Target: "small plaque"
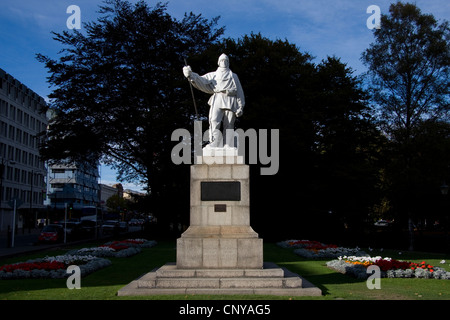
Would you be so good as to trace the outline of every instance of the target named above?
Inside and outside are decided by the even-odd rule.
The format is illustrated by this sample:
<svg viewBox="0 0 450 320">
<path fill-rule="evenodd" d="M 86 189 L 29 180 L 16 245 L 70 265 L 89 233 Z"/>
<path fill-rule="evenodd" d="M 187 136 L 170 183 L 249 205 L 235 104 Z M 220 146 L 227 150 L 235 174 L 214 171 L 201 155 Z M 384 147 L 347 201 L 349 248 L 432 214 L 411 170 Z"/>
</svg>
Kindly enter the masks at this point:
<svg viewBox="0 0 450 320">
<path fill-rule="evenodd" d="M 225 212 L 227 211 L 227 207 L 226 204 L 215 204 L 214 207 L 214 212 Z"/>
<path fill-rule="evenodd" d="M 241 185 L 239 181 L 223 181 L 221 182 L 201 182 L 201 201 L 241 201 Z"/>
</svg>

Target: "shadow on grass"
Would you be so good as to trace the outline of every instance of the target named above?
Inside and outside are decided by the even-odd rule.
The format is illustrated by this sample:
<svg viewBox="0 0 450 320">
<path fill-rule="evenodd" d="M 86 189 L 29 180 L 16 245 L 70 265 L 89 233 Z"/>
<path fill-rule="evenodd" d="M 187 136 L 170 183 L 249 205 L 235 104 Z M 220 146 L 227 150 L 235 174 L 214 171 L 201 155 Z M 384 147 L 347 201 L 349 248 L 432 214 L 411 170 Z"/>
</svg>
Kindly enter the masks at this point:
<svg viewBox="0 0 450 320">
<path fill-rule="evenodd" d="M 86 290 L 68 290 L 66 286 L 66 279 L 34 279 L 0 280 L 0 299 L 120 299 L 115 295 L 119 289 L 145 274 L 168 263 L 176 261 L 176 240 L 167 240 L 161 241 L 157 240 L 157 245 L 151 248 L 144 248 L 140 254 L 126 258 L 110 258 L 112 265 L 97 271 L 81 279 L 81 288 Z M 298 274 L 322 290 L 323 298 L 328 299 L 340 293 L 335 292 L 336 285 L 350 286 L 355 285 L 359 288 L 365 280 L 356 279 L 350 276 L 341 274 L 326 267 L 326 262 L 331 259 L 314 260 L 302 258 L 294 253 L 292 249 L 285 249 L 278 246 L 274 243 L 264 243 L 264 262 L 275 262 L 279 267 L 284 267 L 293 272 Z M 63 250 L 56 250 L 37 253 L 29 256 L 25 256 L 9 259 L 8 263 L 23 261 L 40 257 L 62 254 L 73 248 L 67 248 Z M 444 256 L 433 254 L 424 255 L 420 253 L 411 253 L 402 257 L 410 259 L 440 258 Z M 195 299 L 192 297 L 178 296 L 176 297 L 166 297 L 163 299 Z M 162 299 L 158 297 L 138 297 L 135 299 Z M 84 247 L 100 245 L 98 243 L 92 243 Z M 395 253 L 386 251 L 384 257 Z M 210 299 L 224 299 L 219 296 Z M 235 297 L 226 297 L 226 299 L 235 299 Z M 252 299 L 256 297 L 245 297 L 245 299 Z M 6 264 L 2 261 L 0 265 Z"/>
<path fill-rule="evenodd" d="M 112 263 L 111 265 L 86 276 L 81 278 L 81 288 L 100 287 L 111 287 L 111 290 L 116 290 L 110 294 L 115 295 L 117 286 L 124 286 L 144 274 L 169 262 L 175 261 L 176 253 L 175 246 L 175 242 L 171 241 L 162 242 L 151 248 L 143 248 L 139 254 L 125 258 L 108 258 Z M 54 289 L 63 289 L 68 290 L 66 284 L 67 278 L 62 279 L 26 279 L 0 280 L 0 299 L 8 299 L 8 295 L 22 291 L 34 291 L 39 290 L 44 291 Z M 73 248 L 67 248 L 67 250 L 50 251 L 21 257 L 14 259 L 8 259 L 8 263 L 23 261 L 48 256 L 63 254 Z M 43 295 L 41 299 L 47 299 Z"/>
<path fill-rule="evenodd" d="M 280 266 L 285 268 L 301 276 L 322 290 L 322 294 L 326 296 L 330 294 L 328 285 L 341 284 L 352 284 L 365 282 L 367 280 L 357 279 L 347 275 L 344 275 L 334 270 L 330 269 L 325 264 L 332 259 L 308 259 L 301 257 L 294 253 L 294 249 L 281 248 L 274 243 L 264 243 L 264 260 L 274 262 Z"/>
</svg>

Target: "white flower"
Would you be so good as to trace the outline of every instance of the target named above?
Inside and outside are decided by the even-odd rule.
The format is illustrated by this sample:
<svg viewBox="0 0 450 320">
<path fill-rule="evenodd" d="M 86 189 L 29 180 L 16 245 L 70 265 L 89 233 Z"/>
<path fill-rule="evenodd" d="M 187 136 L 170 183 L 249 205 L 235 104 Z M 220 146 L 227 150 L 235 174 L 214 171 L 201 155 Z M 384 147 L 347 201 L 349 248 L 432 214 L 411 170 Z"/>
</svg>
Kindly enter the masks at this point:
<svg viewBox="0 0 450 320">
<path fill-rule="evenodd" d="M 447 262 L 445 260 L 441 260 L 440 262 L 441 264 L 445 264 Z"/>
</svg>

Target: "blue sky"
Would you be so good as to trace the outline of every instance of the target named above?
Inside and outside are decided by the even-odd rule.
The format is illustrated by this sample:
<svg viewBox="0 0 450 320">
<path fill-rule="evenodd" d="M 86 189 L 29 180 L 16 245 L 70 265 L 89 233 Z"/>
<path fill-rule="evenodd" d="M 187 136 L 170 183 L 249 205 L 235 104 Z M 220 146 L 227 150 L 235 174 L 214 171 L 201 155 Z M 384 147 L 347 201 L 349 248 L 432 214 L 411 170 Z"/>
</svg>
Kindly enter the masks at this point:
<svg viewBox="0 0 450 320">
<path fill-rule="evenodd" d="M 397 1 L 383 0 L 229 0 L 224 1 L 208 0 L 168 0 L 168 13 L 177 18 L 182 18 L 185 12 L 199 13 L 209 19 L 220 15 L 219 25 L 226 27 L 225 36 L 235 38 L 254 32 L 274 40 L 285 39 L 297 45 L 301 51 L 307 52 L 314 56 L 318 62 L 328 56 L 335 55 L 359 74 L 366 71 L 360 61 L 361 54 L 373 40 L 372 31 L 367 28 L 366 22 L 371 14 L 365 12 L 370 5 L 378 5 L 383 13 L 387 13 L 390 4 Z M 48 75 L 44 66 L 35 59 L 35 54 L 40 53 L 55 58 L 61 48 L 57 42 L 52 39 L 51 31 L 60 32 L 67 29 L 66 22 L 70 14 L 65 12 L 70 5 L 77 5 L 81 10 L 81 22 L 96 20 L 100 0 L 1 0 L 0 23 L 0 67 L 44 98 L 52 91 L 45 79 Z M 438 19 L 450 20 L 450 0 L 415 0 L 416 5 L 425 13 L 431 13 Z M 116 179 L 113 171 L 106 167 L 101 167 L 102 183 L 113 183 Z M 125 185 L 133 189 L 140 189 L 136 186 Z M 152 6 L 158 1 L 148 0 Z M 129 0 L 134 4 L 136 0 Z"/>
</svg>

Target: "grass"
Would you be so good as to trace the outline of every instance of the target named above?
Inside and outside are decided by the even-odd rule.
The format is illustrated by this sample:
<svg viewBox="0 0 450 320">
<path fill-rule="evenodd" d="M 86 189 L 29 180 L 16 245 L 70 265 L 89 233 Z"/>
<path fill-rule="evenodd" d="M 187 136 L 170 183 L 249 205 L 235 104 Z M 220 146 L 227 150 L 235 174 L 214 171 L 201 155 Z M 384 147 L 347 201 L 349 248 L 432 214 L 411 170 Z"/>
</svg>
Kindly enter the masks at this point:
<svg viewBox="0 0 450 320">
<path fill-rule="evenodd" d="M 298 297 L 252 296 L 189 295 L 157 296 L 121 297 L 116 296 L 118 290 L 133 280 L 157 267 L 161 266 L 168 262 L 176 261 L 176 246 L 174 241 L 164 241 L 158 243 L 155 247 L 142 250 L 140 254 L 127 258 L 110 258 L 112 265 L 108 267 L 97 271 L 81 279 L 81 290 L 67 290 L 65 279 L 38 279 L 0 280 L 0 300 L 242 300 L 333 300 L 337 299 L 354 300 L 450 300 L 450 280 L 420 279 L 381 279 L 381 290 L 369 290 L 365 282 L 336 272 L 326 267 L 327 260 L 308 260 L 295 255 L 292 250 L 280 248 L 275 243 L 264 243 L 264 260 L 274 262 L 302 276 L 320 288 L 324 294 L 320 297 Z M 450 255 L 415 252 L 407 252 L 400 255 L 397 251 L 391 251 L 385 250 L 382 254 L 372 251 L 372 255 L 388 256 L 393 258 L 418 262 L 425 261 L 430 264 L 443 267 L 450 271 Z M 45 256 L 62 254 L 73 248 L 68 248 L 64 250 L 55 250 L 1 260 L 0 265 L 12 263 Z M 440 264 L 440 260 L 447 260 L 446 264 Z"/>
</svg>

